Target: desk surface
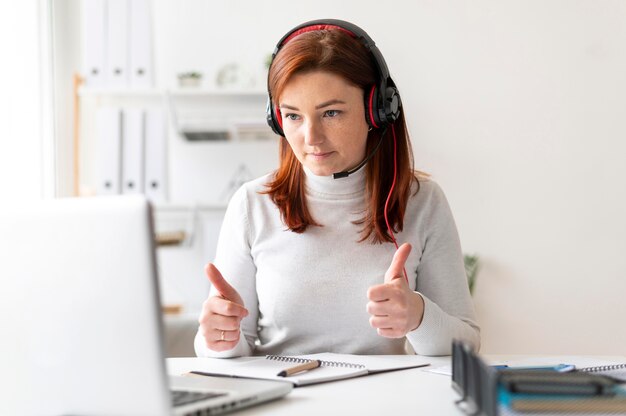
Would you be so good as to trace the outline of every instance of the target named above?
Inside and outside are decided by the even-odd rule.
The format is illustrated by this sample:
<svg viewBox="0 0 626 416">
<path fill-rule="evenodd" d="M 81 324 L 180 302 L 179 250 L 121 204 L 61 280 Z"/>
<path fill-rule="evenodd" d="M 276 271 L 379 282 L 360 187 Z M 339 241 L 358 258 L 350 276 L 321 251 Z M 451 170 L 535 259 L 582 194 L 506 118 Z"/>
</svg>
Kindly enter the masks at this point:
<svg viewBox="0 0 626 416">
<path fill-rule="evenodd" d="M 378 374 L 357 378 L 297 388 L 282 399 L 238 411 L 236 415 L 289 415 L 352 414 L 386 416 L 397 414 L 432 415 L 464 415 L 453 403 L 457 397 L 451 386 L 450 376 L 432 373 L 428 369 L 450 365 L 450 357 L 431 357 L 429 367 Z M 626 362 L 626 357 L 556 356 L 506 356 L 488 355 L 484 358 L 491 363 L 515 365 L 542 365 L 563 363 L 574 364 L 581 367 L 598 364 Z M 193 361 L 202 359 L 178 358 L 168 358 L 167 364 L 169 375 L 179 375 L 193 369 Z"/>
</svg>

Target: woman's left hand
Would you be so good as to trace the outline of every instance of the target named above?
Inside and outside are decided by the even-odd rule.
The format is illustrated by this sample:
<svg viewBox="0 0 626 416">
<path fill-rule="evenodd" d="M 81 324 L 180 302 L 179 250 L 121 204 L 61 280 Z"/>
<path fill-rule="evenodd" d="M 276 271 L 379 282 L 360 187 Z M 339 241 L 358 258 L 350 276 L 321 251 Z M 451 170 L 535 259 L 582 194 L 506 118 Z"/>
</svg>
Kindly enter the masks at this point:
<svg viewBox="0 0 626 416">
<path fill-rule="evenodd" d="M 421 323 L 424 311 L 424 300 L 419 294 L 411 290 L 406 280 L 403 272 L 406 262 L 411 250 L 411 244 L 405 243 L 397 249 L 390 266 L 385 275 L 383 284 L 373 286 L 368 289 L 367 296 L 369 300 L 367 304 L 367 311 L 371 316 L 369 320 L 372 327 L 376 328 L 379 335 L 390 338 L 402 338 L 409 332 L 416 329 Z"/>
</svg>

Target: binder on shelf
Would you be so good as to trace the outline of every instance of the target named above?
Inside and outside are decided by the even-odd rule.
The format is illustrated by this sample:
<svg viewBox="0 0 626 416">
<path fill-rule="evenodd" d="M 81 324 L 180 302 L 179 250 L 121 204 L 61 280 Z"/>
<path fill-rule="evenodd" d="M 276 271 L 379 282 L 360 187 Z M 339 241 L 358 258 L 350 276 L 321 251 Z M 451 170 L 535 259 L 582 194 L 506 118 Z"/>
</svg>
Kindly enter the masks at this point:
<svg viewBox="0 0 626 416">
<path fill-rule="evenodd" d="M 164 202 L 166 199 L 166 160 L 167 156 L 166 135 L 166 128 L 164 116 L 164 112 L 159 109 L 150 109 L 146 111 L 145 120 L 145 184 L 144 188 L 146 196 L 153 202 Z"/>
<path fill-rule="evenodd" d="M 107 0 L 107 8 L 106 43 L 107 47 L 106 78 L 106 85 L 109 87 L 120 87 L 124 88 L 128 86 L 128 70 L 129 64 L 128 60 L 129 30 L 129 4 L 128 0 Z"/>
<path fill-rule="evenodd" d="M 103 86 L 106 80 L 105 71 L 106 60 L 105 55 L 106 51 L 105 47 L 106 43 L 106 15 L 107 5 L 106 0 L 82 0 L 82 30 L 83 34 L 82 38 L 83 54 L 83 75 L 85 79 L 85 85 L 90 86 Z"/>
<path fill-rule="evenodd" d="M 144 177 L 144 113 L 142 109 L 124 109 L 123 126 L 122 149 L 122 193 L 126 194 L 139 193 L 143 193 Z"/>
<path fill-rule="evenodd" d="M 150 0 L 130 0 L 130 70 L 130 86 L 133 88 L 149 88 L 153 85 L 151 20 Z"/>
<path fill-rule="evenodd" d="M 122 125 L 121 110 L 117 108 L 106 107 L 98 109 L 96 116 L 96 141 L 97 154 L 96 165 L 96 190 L 97 194 L 105 195 L 110 194 L 119 194 L 121 190 L 121 149 Z"/>
</svg>

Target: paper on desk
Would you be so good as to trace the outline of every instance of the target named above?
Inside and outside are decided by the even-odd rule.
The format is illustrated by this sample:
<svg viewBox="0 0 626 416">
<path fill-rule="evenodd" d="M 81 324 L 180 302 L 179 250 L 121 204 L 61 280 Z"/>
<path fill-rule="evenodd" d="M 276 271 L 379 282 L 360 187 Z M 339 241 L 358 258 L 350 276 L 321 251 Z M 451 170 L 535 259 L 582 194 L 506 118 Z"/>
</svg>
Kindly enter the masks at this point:
<svg viewBox="0 0 626 416">
<path fill-rule="evenodd" d="M 571 357 L 563 357 L 559 358 L 551 357 L 536 357 L 521 359 L 505 360 L 505 363 L 511 367 L 539 366 L 546 365 L 544 366 L 554 365 L 561 361 L 574 363 L 576 368 L 586 368 L 590 367 L 610 365 L 616 363 L 610 360 L 599 360 L 595 358 L 573 356 Z M 423 370 L 423 371 L 450 376 L 452 375 L 452 369 L 451 365 L 444 365 L 442 366 L 430 367 Z M 626 380 L 626 369 L 623 370 L 617 369 L 616 370 L 604 372 L 607 374 L 622 380 Z"/>
<path fill-rule="evenodd" d="M 442 375 L 451 376 L 452 374 L 452 369 L 451 365 L 443 365 L 445 366 L 431 367 L 433 368 L 424 369 L 424 371 Z"/>
</svg>

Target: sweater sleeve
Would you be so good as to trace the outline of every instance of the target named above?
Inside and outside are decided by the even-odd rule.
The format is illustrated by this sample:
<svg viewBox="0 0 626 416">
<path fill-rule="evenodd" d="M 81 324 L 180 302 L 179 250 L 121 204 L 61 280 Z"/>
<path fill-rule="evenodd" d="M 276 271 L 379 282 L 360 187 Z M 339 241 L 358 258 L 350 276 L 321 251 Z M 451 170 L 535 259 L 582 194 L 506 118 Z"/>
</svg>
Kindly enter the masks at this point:
<svg viewBox="0 0 626 416">
<path fill-rule="evenodd" d="M 421 231 L 424 235 L 421 259 L 417 269 L 417 279 L 416 290 L 424 300 L 424 313 L 422 321 L 418 328 L 407 334 L 407 339 L 417 354 L 426 355 L 451 355 L 451 343 L 454 338 L 467 340 L 477 351 L 480 345 L 480 331 L 476 321 L 474 307 L 469 291 L 458 232 L 448 203 L 442 190 L 433 182 L 429 182 L 429 188 L 424 196 L 429 202 L 419 207 L 424 210 L 424 227 Z"/>
<path fill-rule="evenodd" d="M 258 303 L 256 289 L 256 268 L 250 250 L 251 232 L 248 213 L 249 208 L 245 185 L 243 186 L 231 198 L 222 223 L 214 263 L 226 280 L 235 288 L 242 298 L 245 306 L 250 314 L 242 320 L 240 341 L 235 348 L 227 351 L 217 352 L 208 348 L 203 335 L 198 330 L 194 342 L 194 347 L 197 357 L 207 357 L 222 358 L 252 355 L 257 337 Z M 212 287 L 209 296 L 214 296 L 219 293 Z"/>
</svg>

